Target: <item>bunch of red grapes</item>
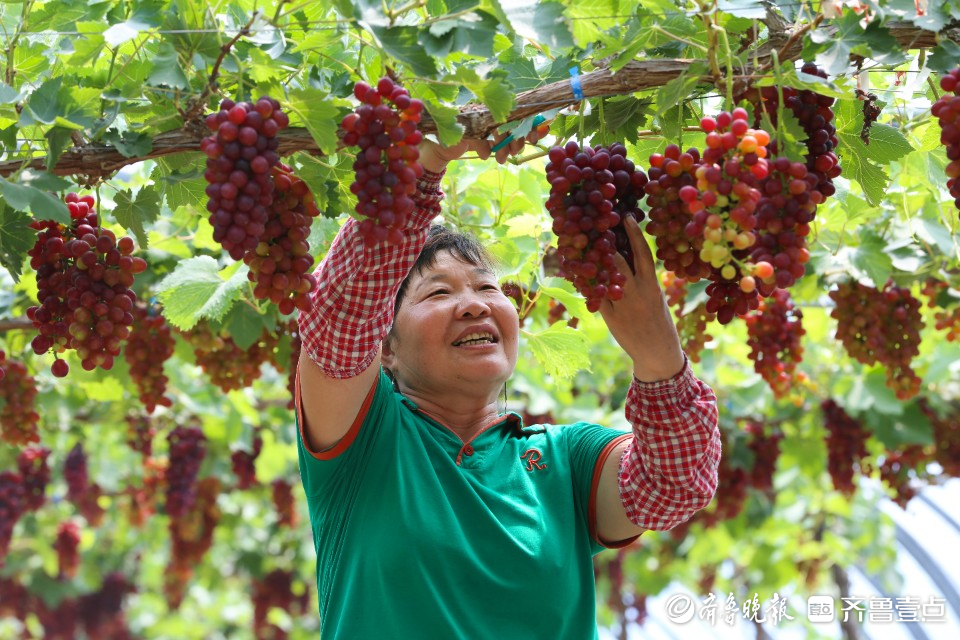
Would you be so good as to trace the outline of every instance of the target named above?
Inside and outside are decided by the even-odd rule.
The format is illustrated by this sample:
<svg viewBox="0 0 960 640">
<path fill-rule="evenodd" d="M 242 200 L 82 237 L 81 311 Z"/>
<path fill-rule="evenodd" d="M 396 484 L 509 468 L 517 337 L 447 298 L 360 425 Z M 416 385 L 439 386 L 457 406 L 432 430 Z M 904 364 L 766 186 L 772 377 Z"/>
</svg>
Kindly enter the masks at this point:
<svg viewBox="0 0 960 640">
<path fill-rule="evenodd" d="M 272 498 L 278 518 L 278 525 L 294 528 L 297 522 L 296 506 L 292 484 L 282 479 L 275 479 L 271 485 L 272 491 Z"/>
<path fill-rule="evenodd" d="M 39 306 L 29 307 L 26 313 L 40 334 L 32 340 L 32 348 L 39 355 L 53 350 L 55 359 L 51 369 L 55 376 L 64 377 L 70 367 L 56 355 L 66 349 L 74 349 L 85 370 L 112 368 L 115 357 L 119 355 L 122 343 L 129 335 L 133 319 L 131 311 L 137 299 L 132 290 L 134 275 L 146 270 L 146 261 L 133 255 L 134 243 L 130 237 L 117 238 L 110 230 L 100 228 L 93 196 L 69 193 L 65 198 L 72 220 L 70 227 L 51 221 L 33 221 L 30 226 L 40 232 L 35 244 L 28 254 L 37 276 Z"/>
<path fill-rule="evenodd" d="M 235 261 L 242 259 L 245 252 L 255 250 L 265 230 L 274 196 L 274 186 L 270 171 L 279 163 L 277 133 L 289 125 L 289 119 L 275 99 L 262 97 L 254 104 L 226 99 L 221 102 L 219 111 L 206 116 L 206 125 L 214 134 L 201 140 L 201 149 L 208 157 L 206 173 L 209 220 L 214 229 L 213 236 Z"/>
<path fill-rule="evenodd" d="M 126 418 L 128 429 L 128 436 L 127 443 L 131 449 L 141 454 L 144 460 L 152 456 L 152 447 L 153 439 L 156 434 L 156 429 L 151 418 L 145 415 L 131 415 Z"/>
<path fill-rule="evenodd" d="M 169 452 L 169 465 L 167 475 L 166 513 L 174 520 L 185 516 L 192 506 L 196 498 L 196 479 L 206 453 L 206 437 L 198 427 L 179 426 L 168 434 Z"/>
<path fill-rule="evenodd" d="M 854 475 L 856 469 L 862 468 L 865 458 L 869 455 L 865 445 L 869 435 L 859 420 L 854 419 L 831 398 L 820 403 L 825 425 L 828 432 L 826 442 L 828 457 L 828 471 L 832 479 L 835 489 L 848 496 L 855 492 Z"/>
<path fill-rule="evenodd" d="M 933 429 L 934 451 L 933 456 L 937 463 L 941 465 L 945 474 L 960 479 L 960 427 L 960 407 L 954 404 L 946 414 L 941 416 L 933 409 L 925 398 L 920 398 L 919 403 L 920 409 L 930 421 Z"/>
<path fill-rule="evenodd" d="M 161 314 L 139 302 L 132 309 L 134 321 L 124 354 L 130 370 L 130 375 L 139 390 L 139 398 L 148 413 L 153 413 L 157 406 L 172 407 L 172 400 L 164 395 L 169 381 L 163 370 L 163 363 L 173 355 L 175 344 L 171 328 Z"/>
<path fill-rule="evenodd" d="M 299 595 L 295 595 L 294 584 L 294 573 L 289 570 L 274 569 L 263 577 L 253 581 L 251 598 L 254 606 L 253 624 L 254 634 L 256 638 L 286 638 L 286 632 L 270 622 L 268 614 L 272 608 L 278 608 L 292 615 L 300 615 L 307 609 L 310 598 L 309 590 L 305 590 Z"/>
<path fill-rule="evenodd" d="M 749 474 L 750 486 L 765 493 L 773 490 L 773 477 L 780 451 L 780 442 L 783 438 L 783 434 L 777 428 L 767 429 L 763 423 L 757 421 L 747 420 L 744 426 L 744 431 L 750 436 L 747 446 L 753 454 L 754 462 Z"/>
<path fill-rule="evenodd" d="M 560 273 L 586 298 L 588 311 L 598 311 L 604 298 L 615 302 L 622 298 L 627 275 L 618 270 L 614 257 L 619 253 L 626 261 L 631 270 L 635 269 L 632 250 L 623 221 L 629 216 L 640 222 L 645 215 L 639 208 L 639 199 L 647 182 L 647 175 L 626 158 L 626 149 L 620 142 L 604 147 L 580 146 L 571 140 L 563 147 L 555 146 L 549 150 L 546 172 L 551 187 L 546 206 L 553 219 L 553 231 L 558 237 L 558 252 L 561 258 Z"/>
<path fill-rule="evenodd" d="M 217 335 L 205 323 L 182 335 L 193 347 L 196 361 L 213 383 L 225 392 L 248 387 L 261 376 L 261 365 L 266 362 L 274 362 L 274 351 L 278 342 L 276 336 L 265 329 L 257 342 L 245 349 L 241 348 L 228 336 Z"/>
<path fill-rule="evenodd" d="M 705 302 L 701 302 L 689 310 L 687 303 L 687 281 L 679 277 L 672 271 L 662 271 L 661 276 L 661 281 L 668 305 L 672 308 L 676 319 L 676 327 L 684 351 L 690 360 L 695 363 L 700 362 L 700 355 L 706 343 L 714 338 L 706 332 L 708 323 L 716 319 L 716 315 L 707 311 Z"/>
<path fill-rule="evenodd" d="M 60 577 L 71 579 L 76 575 L 80 560 L 78 551 L 80 540 L 80 526 L 74 521 L 68 520 L 61 523 L 58 528 L 56 537 L 52 545 L 58 556 Z"/>
<path fill-rule="evenodd" d="M 221 491 L 220 481 L 214 477 L 207 477 L 196 483 L 195 498 L 188 510 L 178 518 L 171 519 L 169 526 L 171 541 L 170 561 L 164 576 L 164 591 L 170 608 L 175 609 L 179 607 L 195 568 L 200 565 L 204 556 L 212 545 L 215 529 L 222 515 L 216 501 Z"/>
<path fill-rule="evenodd" d="M 0 350 L 0 368 L 6 369 L 6 375 L 0 378 L 0 430 L 0 439 L 14 446 L 19 446 L 39 442 L 39 415 L 35 408 L 37 391 L 35 379 L 30 375 L 24 363 L 16 360 L 8 360 L 4 351 Z"/>
<path fill-rule="evenodd" d="M 919 353 L 920 333 L 924 325 L 920 312 L 920 302 L 911 294 L 910 290 L 888 283 L 880 290 L 852 281 L 845 281 L 829 294 L 835 305 L 830 316 L 837 320 L 836 338 L 841 341 L 849 355 L 862 364 L 872 365 L 878 362 L 886 367 L 887 386 L 894 390 L 899 399 L 904 400 L 911 398 L 919 392 L 921 381 L 910 366 L 912 359 Z"/>
<path fill-rule="evenodd" d="M 422 135 L 418 128 L 424 104 L 419 100 L 410 98 L 408 91 L 387 77 L 383 77 L 374 88 L 362 81 L 355 83 L 354 94 L 361 104 L 355 111 L 344 117 L 341 126 L 345 133 L 342 139 L 344 146 L 359 146 L 360 150 L 354 163 L 355 180 L 349 188 L 358 200 L 356 211 L 367 219 L 361 222 L 359 231 L 366 245 L 372 246 L 385 241 L 390 244 L 398 244 L 403 241 L 403 228 L 414 207 L 412 197 L 416 188 L 416 181 L 423 173 L 417 146 L 422 140 Z"/>
<path fill-rule="evenodd" d="M 944 75 L 940 80 L 940 86 L 945 93 L 931 106 L 931 114 L 937 118 L 941 129 L 941 142 L 946 148 L 947 157 L 950 162 L 946 167 L 947 183 L 951 195 L 954 199 L 955 206 L 960 210 L 960 67 Z"/>
<path fill-rule="evenodd" d="M 255 249 L 246 252 L 242 258 L 249 267 L 248 279 L 255 284 L 254 296 L 259 299 L 267 299 L 277 305 L 282 314 L 291 314 L 295 308 L 307 311 L 310 307 L 310 293 L 316 285 L 314 277 L 309 272 L 314 260 L 309 251 L 308 238 L 312 221 L 319 213 L 312 196 L 305 182 L 293 175 L 292 168 L 279 163 L 272 171 L 274 191 L 272 204 L 268 208 L 268 216 L 264 231 Z"/>
<path fill-rule="evenodd" d="M 90 487 L 87 460 L 82 443 L 77 442 L 67 455 L 64 461 L 64 478 L 67 485 L 67 498 L 71 501 L 76 503 L 81 500 L 88 491 Z"/>
<path fill-rule="evenodd" d="M 787 396 L 804 378 L 803 374 L 795 369 L 802 360 L 803 350 L 801 339 L 805 332 L 802 326 L 802 311 L 794 305 L 787 290 L 778 288 L 767 298 L 761 300 L 758 310 L 745 318 L 748 332 L 748 345 L 751 350 L 749 358 L 754 361 L 754 369 L 769 385 L 777 399 Z"/>
<path fill-rule="evenodd" d="M 102 493 L 101 487 L 96 483 L 90 483 L 88 473 L 87 458 L 81 443 L 77 443 L 68 454 L 64 463 L 64 477 L 67 484 L 67 499 L 75 505 L 78 511 L 88 522 L 93 527 L 98 526 L 106 510 L 98 503 Z"/>
<path fill-rule="evenodd" d="M 939 331 L 945 331 L 947 342 L 960 342 L 960 305 L 947 308 L 940 303 L 941 297 L 948 298 L 944 293 L 949 287 L 949 283 L 929 278 L 924 282 L 922 293 L 927 296 L 927 307 L 936 310 L 934 314 L 935 328 Z"/>
<path fill-rule="evenodd" d="M 42 507 L 46 499 L 45 492 L 50 480 L 51 473 L 48 462 L 48 458 L 51 452 L 47 447 L 27 446 L 17 455 L 17 462 L 18 470 L 21 476 L 25 495 L 25 510 L 30 511 L 36 511 Z"/>
<path fill-rule="evenodd" d="M 893 499 L 901 508 L 905 509 L 910 500 L 919 492 L 926 475 L 925 464 L 931 460 L 926 446 L 918 444 L 910 444 L 899 449 L 886 451 L 879 463 L 878 470 L 881 481 L 894 491 Z"/>
<path fill-rule="evenodd" d="M 234 473 L 237 477 L 237 488 L 243 490 L 248 489 L 257 484 L 255 466 L 255 462 L 261 451 L 262 447 L 262 440 L 259 435 L 255 435 L 253 440 L 252 449 L 250 452 L 239 450 L 232 452 L 231 457 L 231 465 Z"/>
<path fill-rule="evenodd" d="M 0 567 L 4 564 L 5 557 L 13 534 L 14 527 L 21 516 L 26 510 L 26 499 L 22 476 L 12 471 L 2 471 L 0 475 Z"/>
</svg>

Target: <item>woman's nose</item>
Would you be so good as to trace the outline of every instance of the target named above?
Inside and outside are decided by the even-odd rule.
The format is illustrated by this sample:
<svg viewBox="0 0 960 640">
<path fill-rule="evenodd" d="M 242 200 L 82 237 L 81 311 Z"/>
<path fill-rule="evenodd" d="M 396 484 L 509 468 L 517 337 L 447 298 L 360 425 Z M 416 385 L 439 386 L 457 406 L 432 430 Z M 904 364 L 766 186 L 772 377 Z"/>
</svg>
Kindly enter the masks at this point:
<svg viewBox="0 0 960 640">
<path fill-rule="evenodd" d="M 491 311 L 489 304 L 479 295 L 471 292 L 467 292 L 460 296 L 458 312 L 460 317 L 477 317 L 489 315 Z"/>
</svg>

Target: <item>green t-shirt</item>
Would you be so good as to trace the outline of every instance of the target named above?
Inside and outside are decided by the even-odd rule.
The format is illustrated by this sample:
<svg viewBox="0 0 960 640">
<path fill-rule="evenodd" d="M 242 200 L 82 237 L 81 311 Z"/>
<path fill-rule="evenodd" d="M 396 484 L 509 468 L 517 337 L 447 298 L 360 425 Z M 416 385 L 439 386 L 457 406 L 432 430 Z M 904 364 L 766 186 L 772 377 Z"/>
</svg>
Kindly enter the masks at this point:
<svg viewBox="0 0 960 640">
<path fill-rule="evenodd" d="M 300 473 L 307 498 L 317 554 L 317 577 L 322 639 L 485 639 L 538 638 L 584 640 L 596 638 L 595 586 L 592 557 L 604 547 L 596 540 L 593 497 L 603 462 L 625 433 L 591 424 L 523 427 L 516 413 L 503 416 L 468 444 L 394 390 L 382 370 L 357 422 L 337 446 L 323 453 L 311 453 L 299 436 Z"/>
</svg>

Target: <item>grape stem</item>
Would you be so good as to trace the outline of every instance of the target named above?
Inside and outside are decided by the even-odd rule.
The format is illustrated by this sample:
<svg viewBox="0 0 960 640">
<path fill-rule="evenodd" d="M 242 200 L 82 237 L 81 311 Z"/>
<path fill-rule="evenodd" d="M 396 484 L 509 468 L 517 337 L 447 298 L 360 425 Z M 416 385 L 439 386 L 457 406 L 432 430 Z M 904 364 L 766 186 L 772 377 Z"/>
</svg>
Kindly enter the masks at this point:
<svg viewBox="0 0 960 640">
<path fill-rule="evenodd" d="M 817 27 L 821 23 L 824 18 L 823 13 L 819 13 L 812 22 L 806 24 L 791 33 L 787 40 L 777 53 L 777 57 L 773 58 L 770 63 L 777 64 L 776 60 L 780 57 L 787 57 L 791 49 L 802 36 L 809 31 Z"/>
<path fill-rule="evenodd" d="M 184 119 L 189 121 L 197 118 L 206 107 L 206 101 L 218 88 L 218 80 L 220 72 L 220 68 L 226 56 L 231 51 L 234 44 L 242 37 L 250 34 L 250 29 L 260 12 L 254 10 L 248 23 L 241 28 L 234 37 L 221 47 L 220 53 L 210 73 L 208 82 L 200 96 L 194 101 L 191 107 L 185 115 L 184 113 Z"/>
</svg>

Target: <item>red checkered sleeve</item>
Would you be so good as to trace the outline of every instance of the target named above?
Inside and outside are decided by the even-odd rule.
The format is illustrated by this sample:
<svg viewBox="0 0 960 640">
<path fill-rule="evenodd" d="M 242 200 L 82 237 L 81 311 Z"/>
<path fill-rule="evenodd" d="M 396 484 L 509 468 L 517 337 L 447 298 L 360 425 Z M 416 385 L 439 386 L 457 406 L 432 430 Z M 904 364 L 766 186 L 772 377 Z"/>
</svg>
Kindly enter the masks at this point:
<svg viewBox="0 0 960 640">
<path fill-rule="evenodd" d="M 696 512 L 709 504 L 717 488 L 721 446 L 716 396 L 709 386 L 697 379 L 686 361 L 683 370 L 669 380 L 647 383 L 634 379 L 628 392 L 626 404 L 626 416 L 633 427 L 634 437 L 621 458 L 619 470 L 619 486 L 621 499 L 631 522 L 648 530 L 668 530 L 687 520 Z"/>
<path fill-rule="evenodd" d="M 362 241 L 357 220 L 348 219 L 335 238 L 328 253 L 314 273 L 317 281 L 310 310 L 299 314 L 299 327 L 303 349 L 328 377 L 343 379 L 357 376 L 369 367 L 393 321 L 394 299 L 402 281 L 409 272 L 425 242 L 432 219 L 439 213 L 443 195 L 439 184 L 444 173 L 425 172 L 419 180 L 413 199 L 415 207 L 404 228 L 404 241 L 398 245 L 381 244 L 370 248 Z"/>
</svg>

